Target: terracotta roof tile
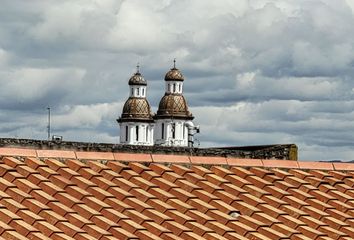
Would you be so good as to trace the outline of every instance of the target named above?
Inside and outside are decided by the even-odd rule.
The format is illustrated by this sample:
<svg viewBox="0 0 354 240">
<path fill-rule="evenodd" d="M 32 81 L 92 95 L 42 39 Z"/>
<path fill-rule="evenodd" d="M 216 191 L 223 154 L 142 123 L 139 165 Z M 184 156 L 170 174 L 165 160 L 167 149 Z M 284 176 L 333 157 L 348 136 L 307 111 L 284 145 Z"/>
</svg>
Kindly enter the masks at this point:
<svg viewBox="0 0 354 240">
<path fill-rule="evenodd" d="M 341 170 L 350 169 L 350 165 L 319 164 L 277 160 L 260 160 L 199 157 L 189 162 L 188 156 L 108 153 L 78 153 L 46 150 L 36 152 L 36 156 L 22 156 L 20 151 L 9 154 L 0 161 L 0 238 L 63 239 L 251 239 L 353 239 L 354 225 L 354 174 Z M 24 157 L 24 162 L 16 156 Z M 47 159 L 54 156 L 59 159 Z M 42 160 L 36 159 L 37 154 Z M 197 162 L 206 165 L 196 165 Z"/>
<path fill-rule="evenodd" d="M 129 178 L 129 183 L 130 182 L 146 191 L 150 189 L 151 188 L 156 188 L 157 186 L 156 184 L 152 183 L 152 181 L 147 180 L 141 177 L 137 176 L 138 177 L 134 177 L 130 179 Z M 135 188 L 131 187 L 130 190 L 131 190 Z"/>
<path fill-rule="evenodd" d="M 4 231 L 2 234 L 3 238 L 4 237 L 3 239 L 11 239 L 24 240 L 29 239 L 25 237 L 19 233 L 15 231 Z"/>
<path fill-rule="evenodd" d="M 141 162 L 152 162 L 152 159 L 150 154 L 140 154 L 122 153 L 113 153 L 114 159 L 114 160 L 123 161 Z M 109 159 L 107 158 L 102 158 L 105 159 Z"/>
<path fill-rule="evenodd" d="M 319 237 L 326 236 L 326 234 L 324 234 L 324 233 L 313 228 L 308 226 L 300 226 L 298 229 L 301 233 L 308 237 L 312 239 L 318 239 Z"/>
<path fill-rule="evenodd" d="M 41 167 L 37 168 L 38 172 L 43 176 L 46 178 L 50 178 L 52 176 L 56 175 L 60 175 L 59 173 L 54 170 L 50 169 L 52 168 L 46 167 Z"/>
<path fill-rule="evenodd" d="M 99 199 L 96 198 L 92 196 L 87 196 L 82 199 L 82 201 L 88 206 L 98 211 L 103 211 L 103 209 L 105 209 L 112 208 L 109 205 Z"/>
<path fill-rule="evenodd" d="M 193 171 L 189 168 L 185 166 L 182 165 L 172 164 L 171 167 L 172 170 L 178 174 L 182 176 L 183 176 L 187 173 L 193 173 Z"/>
<path fill-rule="evenodd" d="M 96 239 L 104 239 L 104 237 L 114 236 L 111 233 L 105 230 L 104 230 L 96 225 L 92 224 L 88 224 L 90 225 L 85 225 L 81 228 L 85 231 L 91 236 L 95 238 Z"/>
<path fill-rule="evenodd" d="M 27 198 L 28 199 L 23 199 L 25 200 L 21 203 L 30 209 L 33 212 L 37 214 L 38 214 L 42 211 L 46 210 L 50 210 L 50 208 L 46 205 L 40 202 L 35 199 Z"/>
<path fill-rule="evenodd" d="M 225 176 L 225 179 L 229 181 L 231 184 L 232 185 L 242 188 L 243 187 L 246 185 L 251 185 L 251 183 L 245 179 L 239 176 L 235 175 L 229 175 Z M 223 186 L 226 184 L 222 184 Z"/>
<path fill-rule="evenodd" d="M 49 204 L 47 203 L 58 201 L 58 200 L 53 197 L 49 194 L 41 190 L 32 190 L 31 193 L 31 195 L 35 198 L 40 202 L 44 204 Z"/>
<path fill-rule="evenodd" d="M 186 173 L 184 176 L 186 180 L 194 184 L 196 184 L 201 181 L 205 181 L 205 178 L 200 175 L 196 173 Z"/>
<path fill-rule="evenodd" d="M 34 222 L 44 220 L 44 218 L 38 215 L 27 209 L 23 209 L 25 210 L 19 210 L 19 211 L 15 213 L 22 218 L 21 219 L 30 224 L 33 225 Z"/>
<path fill-rule="evenodd" d="M 172 220 L 176 221 L 181 224 L 185 224 L 187 222 L 192 221 L 196 221 L 196 218 L 193 218 L 175 209 L 165 211 L 166 217 L 167 215 L 170 219 L 168 220 Z M 187 213 L 192 214 L 193 214 L 193 211 L 190 211 Z M 147 212 L 146 214 L 148 214 Z"/>
<path fill-rule="evenodd" d="M 244 215 L 251 216 L 255 213 L 260 213 L 261 211 L 261 210 L 253 206 L 252 205 L 242 201 L 235 201 L 232 206 L 236 209 L 242 214 Z"/>
<path fill-rule="evenodd" d="M 287 226 L 293 229 L 297 229 L 300 226 L 305 226 L 306 224 L 302 221 L 295 217 L 293 217 L 289 215 L 281 215 L 279 218 L 279 220 L 285 224 Z"/>
<path fill-rule="evenodd" d="M 348 234 L 348 235 L 351 237 L 347 239 L 349 239 L 354 237 L 354 228 L 343 225 L 339 230 L 343 232 L 344 233 Z"/>
<path fill-rule="evenodd" d="M 268 227 L 262 227 L 258 229 L 258 232 L 263 235 L 269 238 L 270 239 L 285 239 L 291 237 L 289 236 L 288 236 L 280 232 L 275 230 L 275 229 Z"/>
<path fill-rule="evenodd" d="M 4 163 L 9 166 L 15 168 L 18 166 L 22 166 L 26 164 L 22 161 L 13 157 L 4 157 L 3 160 Z"/>
<path fill-rule="evenodd" d="M 139 177 L 139 173 L 138 175 L 135 171 L 131 170 L 122 170 L 120 174 L 125 178 L 128 180 L 129 180 L 134 177 Z"/>
<path fill-rule="evenodd" d="M 115 159 L 113 155 L 113 153 L 107 152 L 76 152 L 76 158 L 78 159 L 95 160 L 101 159 L 108 160 L 113 160 Z"/>
<path fill-rule="evenodd" d="M 152 161 L 156 163 L 167 163 L 171 162 L 178 163 L 191 163 L 191 161 L 189 157 L 184 155 L 175 155 L 157 154 L 152 154 L 151 157 L 152 157 Z"/>
<path fill-rule="evenodd" d="M 194 164 L 203 164 L 220 165 L 226 165 L 227 163 L 227 162 L 226 158 L 222 157 L 209 157 L 195 156 L 191 156 L 190 159 L 191 163 Z"/>
<path fill-rule="evenodd" d="M 126 203 L 135 209 L 141 212 L 145 210 L 146 209 L 152 209 L 151 203 L 156 203 L 155 209 L 156 208 L 162 208 L 165 210 L 164 208 L 169 206 L 167 204 L 157 199 L 150 199 L 149 198 L 148 203 L 146 203 L 137 198 L 133 197 L 127 197 L 129 198 L 125 198 L 124 201 Z"/>
<path fill-rule="evenodd" d="M 168 227 L 167 224 L 162 223 L 164 224 L 163 225 L 156 223 L 152 221 L 147 221 L 149 222 L 144 222 L 144 224 L 143 226 L 151 233 L 156 234 L 154 235 L 159 236 L 165 233 L 172 233 L 172 230 L 165 228 Z M 167 227 L 162 226 L 164 225 Z"/>
<path fill-rule="evenodd" d="M 129 192 L 131 189 L 135 188 L 139 188 L 139 186 L 130 181 L 123 178 L 123 177 L 121 178 L 116 178 L 111 180 L 114 184 L 119 186 L 124 190 Z M 108 189 L 109 188 L 105 189 L 108 190 Z M 112 188 L 111 186 L 110 188 Z"/>
<path fill-rule="evenodd" d="M 27 208 L 25 206 L 18 202 L 13 199 L 9 198 L 5 198 L 1 199 L 1 205 L 2 205 L 6 208 L 12 212 L 16 213 L 21 210 L 26 210 Z"/>
<path fill-rule="evenodd" d="M 309 169 L 326 170 L 334 170 L 334 168 L 332 163 L 322 162 L 313 162 L 303 161 L 299 161 L 298 163 L 300 168 L 305 169 Z"/>
<path fill-rule="evenodd" d="M 271 238 L 267 237 L 264 235 L 260 233 L 256 232 L 253 232 L 248 235 L 248 239 L 263 240 L 271 240 Z"/>
<path fill-rule="evenodd" d="M 297 161 L 287 160 L 267 160 L 269 159 L 261 161 L 263 162 L 263 166 L 266 167 L 282 168 L 289 169 L 295 168 L 299 168 L 298 162 Z"/>
<path fill-rule="evenodd" d="M 14 156 L 31 157 L 37 157 L 37 155 L 36 150 L 32 149 L 20 148 L 7 148 L 3 147 L 1 148 L 0 149 L 0 156 Z"/>
<path fill-rule="evenodd" d="M 0 221 L 0 234 L 6 231 L 15 231 L 15 229 L 4 222 L 2 221 Z"/>
<path fill-rule="evenodd" d="M 334 170 L 338 170 L 353 171 L 354 169 L 354 164 L 352 163 L 333 163 L 333 166 Z"/>
<path fill-rule="evenodd" d="M 195 233 L 191 232 L 182 232 L 180 235 L 181 238 L 184 239 L 199 240 L 204 240 L 205 238 Z"/>
<path fill-rule="evenodd" d="M 231 166 L 238 166 L 255 167 L 263 167 L 263 163 L 262 160 L 258 159 L 243 159 L 228 157 L 227 159 L 226 157 L 227 164 Z"/>
<path fill-rule="evenodd" d="M 45 221 L 38 221 L 34 223 L 33 226 L 43 233 L 46 236 L 50 237 L 55 233 L 62 233 L 62 231 L 60 229 Z"/>
<path fill-rule="evenodd" d="M 67 213 L 69 214 L 65 214 L 65 218 L 70 222 L 74 224 L 76 226 L 80 228 L 83 228 L 83 226 L 88 225 L 93 225 L 93 222 L 76 213 Z"/>
<path fill-rule="evenodd" d="M 44 158 L 60 158 L 71 159 L 69 158 L 75 159 L 76 157 L 76 155 L 74 151 L 60 150 L 36 150 L 37 156 L 37 157 Z"/>
</svg>

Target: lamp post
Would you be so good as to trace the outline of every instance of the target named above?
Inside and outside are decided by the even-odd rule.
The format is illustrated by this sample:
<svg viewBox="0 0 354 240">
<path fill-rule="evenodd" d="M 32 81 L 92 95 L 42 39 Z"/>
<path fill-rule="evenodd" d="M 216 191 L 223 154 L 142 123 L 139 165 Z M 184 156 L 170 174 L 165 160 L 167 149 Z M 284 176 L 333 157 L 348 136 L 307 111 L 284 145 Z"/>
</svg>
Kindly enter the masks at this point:
<svg viewBox="0 0 354 240">
<path fill-rule="evenodd" d="M 50 129 L 51 131 L 50 126 L 51 128 L 50 123 L 51 118 L 50 120 L 51 115 L 50 117 L 51 112 L 50 111 L 50 107 L 47 107 L 48 113 L 48 121 L 47 130 L 48 134 L 47 138 L 48 136 L 48 141 L 50 141 Z"/>
</svg>

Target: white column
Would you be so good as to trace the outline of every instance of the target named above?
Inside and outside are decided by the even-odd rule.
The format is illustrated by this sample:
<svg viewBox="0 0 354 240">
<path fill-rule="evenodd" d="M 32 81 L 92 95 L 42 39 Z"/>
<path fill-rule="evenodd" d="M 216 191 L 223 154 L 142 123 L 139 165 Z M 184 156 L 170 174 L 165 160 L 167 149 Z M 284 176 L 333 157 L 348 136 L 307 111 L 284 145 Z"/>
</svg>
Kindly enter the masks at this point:
<svg viewBox="0 0 354 240">
<path fill-rule="evenodd" d="M 142 125 L 141 128 L 141 137 L 140 141 L 143 142 L 144 146 L 145 145 L 147 144 L 146 135 L 146 130 L 147 126 L 146 125 Z"/>
<path fill-rule="evenodd" d="M 128 127 L 129 136 L 128 140 L 129 144 L 133 144 L 135 140 L 135 131 L 134 126 L 130 125 Z"/>
<path fill-rule="evenodd" d="M 121 143 L 125 143 L 127 142 L 126 139 L 127 138 L 126 133 L 127 135 L 126 130 L 127 124 L 125 123 L 123 124 L 121 124 Z"/>
<path fill-rule="evenodd" d="M 182 123 L 178 122 L 176 124 L 176 139 L 179 139 L 180 141 L 181 137 L 181 124 Z"/>
<path fill-rule="evenodd" d="M 120 130 L 120 143 L 123 143 L 123 138 L 124 140 L 123 136 L 124 132 L 123 134 L 124 128 L 122 125 L 124 124 L 120 123 L 119 122 Z"/>
<path fill-rule="evenodd" d="M 154 132 L 154 128 L 152 125 L 149 130 L 150 132 L 150 142 L 152 146 L 154 143 L 154 138 L 153 140 Z"/>
<path fill-rule="evenodd" d="M 170 124 L 165 122 L 165 138 L 167 141 L 170 137 Z"/>
<path fill-rule="evenodd" d="M 139 130 L 138 128 L 139 136 L 138 143 L 141 143 L 139 142 L 143 143 L 145 138 L 144 137 L 145 133 L 144 135 L 144 126 L 139 124 Z"/>
<path fill-rule="evenodd" d="M 138 85 L 133 85 L 131 86 L 130 87 L 130 97 L 145 97 L 146 95 L 146 86 Z"/>
</svg>

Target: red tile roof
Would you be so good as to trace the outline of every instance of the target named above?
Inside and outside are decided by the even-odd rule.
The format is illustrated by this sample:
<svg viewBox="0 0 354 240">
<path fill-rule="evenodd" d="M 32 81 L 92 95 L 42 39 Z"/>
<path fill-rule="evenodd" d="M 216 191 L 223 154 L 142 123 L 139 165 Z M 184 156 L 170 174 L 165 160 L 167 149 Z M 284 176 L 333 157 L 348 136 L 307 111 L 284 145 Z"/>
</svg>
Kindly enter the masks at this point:
<svg viewBox="0 0 354 240">
<path fill-rule="evenodd" d="M 303 239 L 354 239 L 354 164 L 301 162 L 276 160 L 235 159 L 219 157 L 198 157 L 162 155 L 61 151 L 0 148 L 0 199 L 0 239 L 181 239 Z"/>
</svg>

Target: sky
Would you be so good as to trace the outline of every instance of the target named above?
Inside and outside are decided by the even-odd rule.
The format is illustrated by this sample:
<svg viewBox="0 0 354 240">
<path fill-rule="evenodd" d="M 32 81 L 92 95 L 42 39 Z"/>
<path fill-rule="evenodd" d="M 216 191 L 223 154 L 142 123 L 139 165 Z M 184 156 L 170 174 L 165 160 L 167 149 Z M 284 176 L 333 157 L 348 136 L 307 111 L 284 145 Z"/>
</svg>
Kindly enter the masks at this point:
<svg viewBox="0 0 354 240">
<path fill-rule="evenodd" d="M 0 0 L 0 137 L 47 139 L 47 106 L 51 108 L 52 134 L 63 136 L 64 140 L 115 143 L 119 143 L 119 127 L 116 121 L 129 94 L 128 80 L 135 71 L 139 61 L 140 71 L 148 82 L 148 99 L 155 113 L 164 91 L 164 75 L 173 65 L 173 58 L 185 77 L 184 95 L 195 118 L 195 124 L 200 125 L 201 133 L 197 136 L 201 147 L 218 146 L 235 146 L 294 143 L 298 145 L 300 160 L 354 160 L 354 0 L 217 0 L 151 0 L 147 1 L 139 0 Z"/>
</svg>

